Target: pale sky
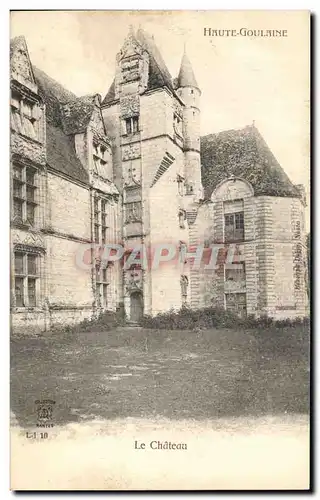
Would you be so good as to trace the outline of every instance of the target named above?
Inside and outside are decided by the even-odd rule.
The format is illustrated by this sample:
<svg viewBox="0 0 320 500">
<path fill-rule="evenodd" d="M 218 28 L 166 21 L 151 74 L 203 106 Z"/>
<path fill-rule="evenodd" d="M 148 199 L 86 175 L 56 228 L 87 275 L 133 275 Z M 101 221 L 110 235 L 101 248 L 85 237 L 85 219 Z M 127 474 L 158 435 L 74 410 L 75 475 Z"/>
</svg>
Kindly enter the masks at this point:
<svg viewBox="0 0 320 500">
<path fill-rule="evenodd" d="M 130 24 L 136 29 L 140 26 L 152 34 L 172 76 L 177 76 L 185 43 L 202 94 L 201 105 L 201 135 L 207 134 L 252 124 L 253 120 L 281 165 L 294 183 L 303 183 L 309 194 L 309 21 L 307 11 L 175 11 L 171 12 L 89 11 L 34 11 L 11 12 L 11 36 L 25 35 L 32 63 L 37 66 L 77 95 L 99 93 L 104 97 L 114 77 L 115 57 L 122 45 Z M 215 29 L 276 29 L 287 30 L 288 36 L 279 38 L 221 37 L 204 37 L 204 27 Z"/>
</svg>

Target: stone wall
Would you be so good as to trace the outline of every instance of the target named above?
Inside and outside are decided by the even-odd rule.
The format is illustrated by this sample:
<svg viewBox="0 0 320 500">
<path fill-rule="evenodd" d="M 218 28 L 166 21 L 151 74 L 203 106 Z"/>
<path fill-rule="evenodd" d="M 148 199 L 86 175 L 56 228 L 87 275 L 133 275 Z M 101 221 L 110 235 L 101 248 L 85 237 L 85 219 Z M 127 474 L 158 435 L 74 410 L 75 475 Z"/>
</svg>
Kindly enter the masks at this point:
<svg viewBox="0 0 320 500">
<path fill-rule="evenodd" d="M 245 263 L 246 280 L 244 292 L 247 300 L 247 314 L 261 315 L 265 314 L 278 318 L 291 318 L 304 316 L 308 314 L 305 234 L 304 233 L 304 207 L 298 198 L 261 197 L 248 196 L 243 199 L 244 223 L 245 240 L 239 245 L 242 258 Z M 200 206 L 194 226 L 190 230 L 191 242 L 201 241 L 202 234 L 208 246 L 212 242 L 218 244 L 224 241 L 224 227 L 223 201 L 227 193 L 230 198 L 230 192 L 222 184 L 220 193 L 222 200 L 213 199 L 211 204 Z M 225 289 L 223 263 L 219 264 L 217 271 L 208 273 L 205 269 L 193 274 L 193 281 L 194 294 L 191 302 L 194 307 L 210 305 L 223 306 Z M 236 190 L 231 196 L 236 200 L 242 194 Z"/>
</svg>

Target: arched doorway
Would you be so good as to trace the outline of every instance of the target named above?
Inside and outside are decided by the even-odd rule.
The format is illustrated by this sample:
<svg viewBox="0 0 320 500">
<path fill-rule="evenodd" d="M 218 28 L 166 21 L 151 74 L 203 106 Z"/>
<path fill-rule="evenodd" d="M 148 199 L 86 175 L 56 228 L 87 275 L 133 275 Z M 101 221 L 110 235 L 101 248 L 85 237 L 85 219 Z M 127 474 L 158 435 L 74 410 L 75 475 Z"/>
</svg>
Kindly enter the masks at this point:
<svg viewBox="0 0 320 500">
<path fill-rule="evenodd" d="M 143 313 L 143 305 L 142 294 L 139 292 L 132 292 L 130 296 L 130 320 L 134 322 L 138 322 L 141 320 Z"/>
</svg>

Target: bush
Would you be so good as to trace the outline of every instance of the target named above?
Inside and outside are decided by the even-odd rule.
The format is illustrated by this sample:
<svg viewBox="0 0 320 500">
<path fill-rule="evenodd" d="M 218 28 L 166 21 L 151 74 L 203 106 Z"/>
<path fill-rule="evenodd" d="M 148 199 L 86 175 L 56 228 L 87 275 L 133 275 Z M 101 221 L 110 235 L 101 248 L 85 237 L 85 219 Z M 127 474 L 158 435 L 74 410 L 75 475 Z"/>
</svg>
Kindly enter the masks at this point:
<svg viewBox="0 0 320 500">
<path fill-rule="evenodd" d="M 184 330 L 219 328 L 240 328 L 251 329 L 272 328 L 270 327 L 279 328 L 294 327 L 300 325 L 309 328 L 309 318 L 303 318 L 276 320 L 267 316 L 256 317 L 252 315 L 242 318 L 231 312 L 218 308 L 209 307 L 198 309 L 192 309 L 188 307 L 184 307 L 179 310 L 171 310 L 167 312 L 161 313 L 155 316 L 144 316 L 140 326 L 151 329 Z"/>
<path fill-rule="evenodd" d="M 154 317 L 150 316 L 144 316 L 142 323 L 143 327 L 154 329 L 166 329 L 170 330 L 181 329 L 202 329 L 216 327 L 233 327 L 238 319 L 237 316 L 230 313 L 222 309 L 216 309 L 211 307 L 200 309 L 191 309 L 188 307 L 184 307 L 179 310 L 171 310 L 164 313 L 160 313 Z"/>
<path fill-rule="evenodd" d="M 55 327 L 54 330 L 58 330 L 66 333 L 89 332 L 102 331 L 110 330 L 118 326 L 121 326 L 125 324 L 125 319 L 120 312 L 105 311 L 95 318 L 85 319 L 79 323 L 74 325 L 66 325 L 61 328 Z"/>
</svg>

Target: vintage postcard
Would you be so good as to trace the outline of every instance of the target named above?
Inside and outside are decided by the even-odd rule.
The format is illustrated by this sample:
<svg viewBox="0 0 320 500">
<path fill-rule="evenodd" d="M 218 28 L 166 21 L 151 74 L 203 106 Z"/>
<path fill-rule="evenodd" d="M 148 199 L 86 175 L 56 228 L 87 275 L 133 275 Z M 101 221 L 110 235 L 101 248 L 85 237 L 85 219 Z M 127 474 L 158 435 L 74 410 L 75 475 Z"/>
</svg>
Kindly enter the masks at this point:
<svg viewBox="0 0 320 500">
<path fill-rule="evenodd" d="M 310 180 L 310 13 L 306 11 L 11 11 L 10 54 L 10 107 L 11 383 L 11 490 L 308 490 L 310 486 L 309 398 Z"/>
</svg>

